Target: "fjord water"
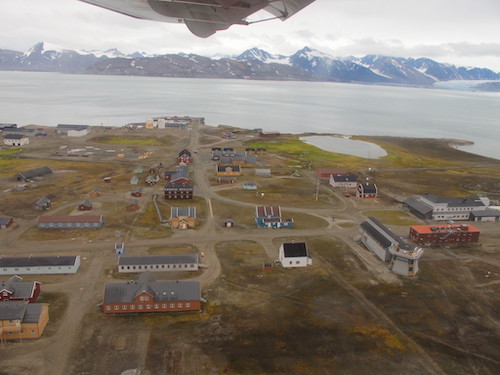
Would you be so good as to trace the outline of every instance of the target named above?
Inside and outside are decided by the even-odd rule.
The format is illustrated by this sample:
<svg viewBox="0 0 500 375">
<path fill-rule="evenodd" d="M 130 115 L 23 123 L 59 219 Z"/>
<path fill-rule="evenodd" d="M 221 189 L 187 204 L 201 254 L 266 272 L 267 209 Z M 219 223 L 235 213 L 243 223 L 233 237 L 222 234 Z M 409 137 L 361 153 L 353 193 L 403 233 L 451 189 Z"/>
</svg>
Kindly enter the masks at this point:
<svg viewBox="0 0 500 375">
<path fill-rule="evenodd" d="M 250 129 L 259 128 L 287 133 L 330 133 L 352 135 L 384 135 L 410 137 L 449 138 L 473 141 L 474 145 L 462 147 L 467 151 L 500 159 L 500 93 L 489 93 L 420 88 L 317 82 L 292 82 L 144 77 L 79 75 L 30 72 L 0 72 L 0 123 L 16 123 L 20 126 L 31 124 L 43 126 L 55 126 L 59 123 L 117 126 L 132 122 L 144 122 L 147 117 L 166 115 L 187 115 L 204 117 L 208 125 L 230 125 Z"/>
</svg>

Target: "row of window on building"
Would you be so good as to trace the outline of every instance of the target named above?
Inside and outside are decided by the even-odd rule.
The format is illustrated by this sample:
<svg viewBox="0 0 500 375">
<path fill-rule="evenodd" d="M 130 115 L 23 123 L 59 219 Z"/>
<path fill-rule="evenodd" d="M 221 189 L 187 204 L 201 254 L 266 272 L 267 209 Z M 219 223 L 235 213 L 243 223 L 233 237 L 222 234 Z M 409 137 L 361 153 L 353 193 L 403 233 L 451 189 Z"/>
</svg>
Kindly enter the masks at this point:
<svg viewBox="0 0 500 375">
<path fill-rule="evenodd" d="M 176 308 L 176 304 L 174 303 L 163 303 L 161 306 L 162 309 L 167 309 L 167 305 L 169 309 L 174 309 Z M 123 304 L 125 305 L 121 305 L 121 310 L 135 310 L 136 308 L 135 304 L 127 305 Z M 177 308 L 181 308 L 185 307 L 187 308 L 191 307 L 191 303 L 189 302 L 184 303 L 180 302 L 178 303 L 177 304 Z M 150 310 L 152 309 L 152 305 L 150 304 L 146 304 L 145 306 L 145 310 Z M 153 304 L 153 309 L 156 310 L 160 309 L 160 305 L 161 304 Z M 144 305 L 140 304 L 136 306 L 138 310 L 144 310 Z M 120 310 L 120 305 L 114 305 L 113 307 L 116 311 Z M 108 305 L 106 308 L 109 311 L 111 311 L 112 307 Z"/>
<path fill-rule="evenodd" d="M 121 271 L 122 270 L 126 269 L 127 270 L 148 270 L 159 269 L 163 269 L 168 268 L 166 269 L 175 268 L 188 268 L 188 264 L 180 265 L 170 265 L 171 264 L 167 265 L 161 264 L 163 265 L 159 265 L 131 266 L 120 266 Z M 193 268 L 196 266 L 193 264 L 189 264 L 189 268 Z"/>
</svg>

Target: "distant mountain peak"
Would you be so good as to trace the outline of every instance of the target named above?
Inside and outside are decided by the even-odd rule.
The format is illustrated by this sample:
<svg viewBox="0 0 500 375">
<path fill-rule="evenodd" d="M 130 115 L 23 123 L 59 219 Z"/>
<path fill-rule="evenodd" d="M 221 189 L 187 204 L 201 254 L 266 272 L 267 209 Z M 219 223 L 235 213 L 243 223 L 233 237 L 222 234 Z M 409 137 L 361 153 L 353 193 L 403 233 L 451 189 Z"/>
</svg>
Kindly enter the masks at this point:
<svg viewBox="0 0 500 375">
<path fill-rule="evenodd" d="M 289 56 L 272 54 L 255 46 L 234 57 L 226 56 L 209 57 L 188 53 L 161 55 L 149 55 L 143 52 L 125 54 L 113 47 L 104 51 L 92 50 L 71 50 L 46 42 L 38 42 L 25 53 L 0 49 L 0 70 L 45 71 L 49 72 L 111 74 L 180 77 L 299 80 L 352 82 L 430 86 L 439 81 L 460 80 L 500 80 L 500 74 L 487 69 L 474 67 L 457 67 L 451 64 L 443 64 L 427 58 L 407 58 L 372 54 L 361 57 L 335 57 L 306 46 Z"/>
</svg>

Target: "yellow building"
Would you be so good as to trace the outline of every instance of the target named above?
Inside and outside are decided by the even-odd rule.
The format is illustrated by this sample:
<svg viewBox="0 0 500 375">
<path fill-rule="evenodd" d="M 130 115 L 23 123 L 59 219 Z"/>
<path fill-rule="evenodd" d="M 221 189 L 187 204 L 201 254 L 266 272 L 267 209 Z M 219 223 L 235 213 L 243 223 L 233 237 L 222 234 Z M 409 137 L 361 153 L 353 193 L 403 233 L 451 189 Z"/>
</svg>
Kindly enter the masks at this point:
<svg viewBox="0 0 500 375">
<path fill-rule="evenodd" d="M 0 302 L 0 342 L 11 340 L 35 339 L 41 336 L 49 320 L 48 304 L 38 303 L 34 303 L 30 304 L 22 302 L 6 301 L 8 302 Z"/>
<path fill-rule="evenodd" d="M 238 165 L 217 165 L 216 170 L 216 176 L 241 176 L 242 174 L 241 167 Z"/>
</svg>

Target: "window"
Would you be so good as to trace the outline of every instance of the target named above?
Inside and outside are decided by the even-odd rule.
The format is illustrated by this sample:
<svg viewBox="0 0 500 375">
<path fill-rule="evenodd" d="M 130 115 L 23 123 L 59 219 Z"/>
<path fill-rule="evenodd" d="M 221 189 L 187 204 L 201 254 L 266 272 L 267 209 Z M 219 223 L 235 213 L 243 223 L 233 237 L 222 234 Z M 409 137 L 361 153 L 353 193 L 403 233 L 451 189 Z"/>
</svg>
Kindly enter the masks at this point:
<svg viewBox="0 0 500 375">
<path fill-rule="evenodd" d="M 139 306 L 138 304 L 138 309 L 141 310 L 143 309 L 143 305 L 141 303 Z"/>
<path fill-rule="evenodd" d="M 167 306 L 167 304 L 162 304 L 162 308 L 164 308 L 164 310 Z"/>
<path fill-rule="evenodd" d="M 114 308 L 114 310 L 119 310 L 119 306 L 117 305 L 115 305 Z"/>
<path fill-rule="evenodd" d="M 35 330 L 31 330 L 31 333 L 34 334 L 35 334 Z"/>
<path fill-rule="evenodd" d="M 135 310 L 135 306 L 133 303 L 131 306 L 130 304 L 130 309 L 133 310 Z"/>
<path fill-rule="evenodd" d="M 175 308 L 175 304 L 173 303 L 171 303 L 170 306 L 170 308 Z"/>
<path fill-rule="evenodd" d="M 188 302 L 186 302 L 185 307 L 188 308 L 192 305 Z"/>
<path fill-rule="evenodd" d="M 106 306 L 106 310 L 110 311 L 111 310 L 111 306 Z"/>
<path fill-rule="evenodd" d="M 178 303 L 178 308 L 182 308 L 183 306 L 183 304 L 182 303 Z"/>
<path fill-rule="evenodd" d="M 144 296 L 140 296 L 139 299 L 140 301 L 144 301 Z"/>
<path fill-rule="evenodd" d="M 146 307 L 146 309 L 151 309 L 151 305 L 149 304 L 147 304 Z"/>
<path fill-rule="evenodd" d="M 122 305 L 122 310 L 127 310 L 127 305 Z"/>
<path fill-rule="evenodd" d="M 158 309 L 159 308 L 159 304 L 154 304 L 154 309 Z"/>
</svg>

